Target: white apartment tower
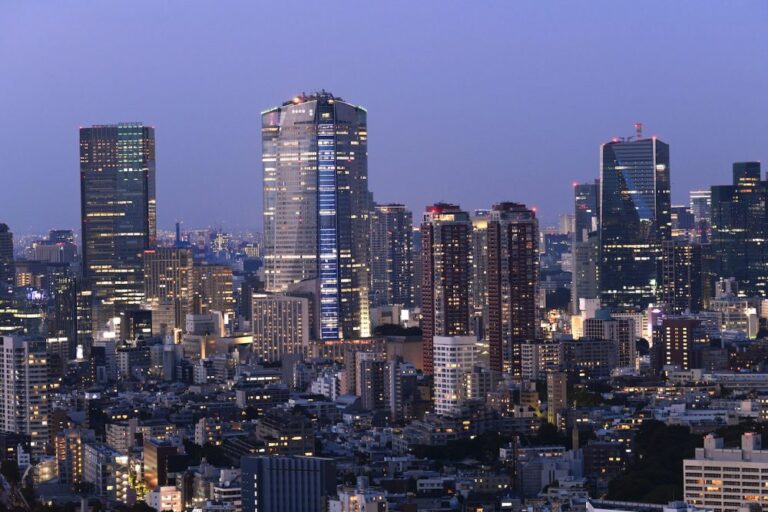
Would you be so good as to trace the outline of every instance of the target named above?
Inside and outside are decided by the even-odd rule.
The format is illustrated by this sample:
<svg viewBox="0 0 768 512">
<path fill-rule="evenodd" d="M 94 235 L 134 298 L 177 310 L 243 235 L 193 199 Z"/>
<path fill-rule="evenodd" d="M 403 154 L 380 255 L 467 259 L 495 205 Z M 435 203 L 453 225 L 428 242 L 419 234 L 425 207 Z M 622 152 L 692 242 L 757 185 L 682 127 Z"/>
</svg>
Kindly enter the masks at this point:
<svg viewBox="0 0 768 512">
<path fill-rule="evenodd" d="M 18 336 L 2 336 L 3 357 L 0 366 L 0 380 L 2 384 L 0 391 L 2 412 L 0 410 L 0 431 L 13 432 L 30 436 L 31 455 L 36 456 L 43 455 L 49 438 L 49 393 L 50 389 L 45 341 Z"/>
<path fill-rule="evenodd" d="M 464 411 L 466 403 L 470 398 L 468 378 L 471 374 L 477 358 L 476 336 L 455 336 L 451 337 L 435 336 L 434 339 L 435 413 L 447 416 L 460 416 Z"/>
</svg>

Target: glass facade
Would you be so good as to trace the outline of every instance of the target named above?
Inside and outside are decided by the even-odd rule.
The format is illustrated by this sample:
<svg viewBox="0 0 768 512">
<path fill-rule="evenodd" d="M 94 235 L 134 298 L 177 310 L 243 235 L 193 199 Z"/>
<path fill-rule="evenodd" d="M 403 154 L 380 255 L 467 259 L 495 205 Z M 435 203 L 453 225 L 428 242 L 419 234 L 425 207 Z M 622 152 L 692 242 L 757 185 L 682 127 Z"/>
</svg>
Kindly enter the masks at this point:
<svg viewBox="0 0 768 512">
<path fill-rule="evenodd" d="M 109 319 L 128 309 L 138 307 L 143 300 L 143 270 L 142 255 L 145 250 L 154 247 L 156 238 L 155 151 L 154 129 L 137 123 L 115 124 L 80 129 L 80 156 L 83 274 L 93 292 L 94 326 L 101 329 Z"/>
<path fill-rule="evenodd" d="M 301 96 L 262 113 L 262 130 L 264 186 L 264 238 L 266 290 L 272 292 L 286 292 L 291 285 L 309 279 L 317 279 L 320 305 L 320 339 L 352 338 L 369 335 L 369 213 L 371 208 L 367 179 L 367 113 L 363 108 L 352 105 L 324 91 L 310 96 Z"/>
<path fill-rule="evenodd" d="M 594 183 L 574 184 L 575 206 L 574 216 L 575 220 L 574 233 L 574 243 L 587 241 L 589 233 L 596 231 L 599 217 L 599 180 L 595 180 Z"/>
<path fill-rule="evenodd" d="M 711 234 L 712 276 L 713 280 L 735 278 L 737 282 L 739 295 L 747 297 L 757 295 L 768 297 L 768 182 L 760 179 L 761 168 L 759 162 L 742 162 L 733 164 L 733 185 L 715 186 L 711 187 Z"/>
<path fill-rule="evenodd" d="M 654 137 L 628 141 L 617 141 L 605 144 L 601 147 L 600 242 L 600 269 L 599 276 L 602 302 L 605 306 L 616 309 L 646 308 L 649 304 L 658 302 L 660 289 L 661 243 L 671 238 L 670 172 L 668 145 Z"/>
</svg>

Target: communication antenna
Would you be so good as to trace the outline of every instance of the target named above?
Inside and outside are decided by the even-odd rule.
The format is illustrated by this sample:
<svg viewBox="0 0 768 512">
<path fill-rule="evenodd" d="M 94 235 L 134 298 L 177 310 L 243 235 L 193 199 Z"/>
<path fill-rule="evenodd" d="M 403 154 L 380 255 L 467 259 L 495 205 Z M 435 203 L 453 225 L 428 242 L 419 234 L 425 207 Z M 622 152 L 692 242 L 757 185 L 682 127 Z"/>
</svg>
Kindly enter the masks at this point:
<svg viewBox="0 0 768 512">
<path fill-rule="evenodd" d="M 642 136 L 642 132 L 643 124 L 640 122 L 635 122 L 634 125 L 636 132 L 636 139 L 638 140 L 643 138 Z"/>
</svg>

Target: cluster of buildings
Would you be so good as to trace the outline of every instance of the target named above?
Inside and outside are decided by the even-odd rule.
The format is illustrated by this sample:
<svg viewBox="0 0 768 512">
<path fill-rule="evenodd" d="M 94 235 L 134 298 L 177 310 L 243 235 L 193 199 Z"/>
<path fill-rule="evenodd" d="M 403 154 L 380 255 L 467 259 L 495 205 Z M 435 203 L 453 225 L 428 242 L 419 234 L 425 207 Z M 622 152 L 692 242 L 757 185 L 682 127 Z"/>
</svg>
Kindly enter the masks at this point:
<svg viewBox="0 0 768 512">
<path fill-rule="evenodd" d="M 675 206 L 670 199 L 670 146 L 641 132 L 602 145 L 599 180 L 574 186 L 574 207 L 555 228 L 540 226 L 535 209 L 506 199 L 479 211 L 444 202 L 429 205 L 417 220 L 405 205 L 376 203 L 368 185 L 366 110 L 325 91 L 296 97 L 262 113 L 263 234 L 231 235 L 220 229 L 158 231 L 154 129 L 135 122 L 80 130 L 81 231 L 56 230 L 16 247 L 9 226 L 0 223 L 0 462 L 16 462 L 22 484 L 32 486 L 39 502 L 111 506 L 142 502 L 158 511 L 251 512 L 274 510 L 351 512 L 484 510 L 705 510 L 735 512 L 763 502 L 768 486 L 768 461 L 757 434 L 745 434 L 741 450 L 727 449 L 711 432 L 743 422 L 768 420 L 768 330 L 768 185 L 757 161 L 733 164 L 733 184 L 691 193 L 690 206 Z M 647 420 L 683 427 L 704 437 L 704 446 L 684 462 L 684 502 L 661 505 L 609 501 L 610 483 L 639 461 L 635 437 Z M 5 505 L 24 500 L 6 492 Z"/>
</svg>

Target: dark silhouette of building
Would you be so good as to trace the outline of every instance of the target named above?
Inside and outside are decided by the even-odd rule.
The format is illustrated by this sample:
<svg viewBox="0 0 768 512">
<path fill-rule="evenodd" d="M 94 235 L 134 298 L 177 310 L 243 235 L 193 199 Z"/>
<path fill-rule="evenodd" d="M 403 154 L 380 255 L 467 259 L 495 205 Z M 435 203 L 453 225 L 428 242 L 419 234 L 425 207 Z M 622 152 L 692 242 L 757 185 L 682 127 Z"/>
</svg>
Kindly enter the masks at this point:
<svg viewBox="0 0 768 512">
<path fill-rule="evenodd" d="M 709 278 L 713 280 L 736 278 L 740 295 L 750 297 L 755 295 L 768 296 L 768 217 L 768 182 L 760 179 L 761 167 L 759 162 L 742 162 L 733 164 L 733 185 L 712 186 L 711 191 L 711 213 L 712 217 L 711 236 L 712 274 Z"/>
<path fill-rule="evenodd" d="M 331 459 L 308 457 L 282 457 L 244 456 L 241 460 L 242 504 L 242 512 L 280 511 L 301 512 L 314 512 L 325 510 L 327 497 L 336 493 L 336 475 L 335 462 Z"/>
</svg>

